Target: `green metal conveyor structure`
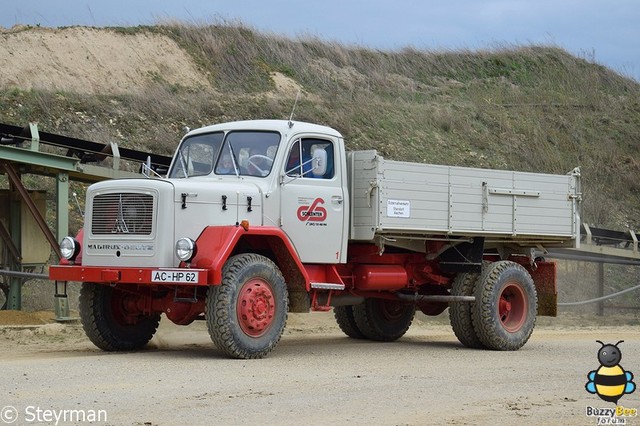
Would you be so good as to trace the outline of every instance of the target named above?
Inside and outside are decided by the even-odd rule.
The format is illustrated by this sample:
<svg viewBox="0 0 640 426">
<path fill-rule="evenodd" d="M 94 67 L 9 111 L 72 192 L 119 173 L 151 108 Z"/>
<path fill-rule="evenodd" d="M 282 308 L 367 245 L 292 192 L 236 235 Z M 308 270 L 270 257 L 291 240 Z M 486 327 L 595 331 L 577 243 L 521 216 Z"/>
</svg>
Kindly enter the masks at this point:
<svg viewBox="0 0 640 426">
<path fill-rule="evenodd" d="M 39 131 L 37 124 L 31 123 L 23 127 L 0 123 L 0 175 L 6 176 L 8 189 L 0 189 L 0 286 L 6 297 L 4 309 L 21 310 L 22 286 L 28 279 L 49 279 L 46 274 L 33 272 L 39 267 L 43 268 L 51 259 L 51 251 L 60 259 L 58 242 L 69 233 L 70 180 L 88 184 L 108 179 L 134 177 L 140 177 L 142 168 L 149 168 L 159 175 L 166 174 L 172 157 L 118 147 L 116 143 L 105 144 Z M 46 200 L 52 198 L 44 191 L 26 189 L 24 176 L 36 175 L 55 179 L 55 233 L 46 221 Z M 56 315 L 58 319 L 66 319 L 69 313 L 66 297 L 56 297 Z"/>
</svg>

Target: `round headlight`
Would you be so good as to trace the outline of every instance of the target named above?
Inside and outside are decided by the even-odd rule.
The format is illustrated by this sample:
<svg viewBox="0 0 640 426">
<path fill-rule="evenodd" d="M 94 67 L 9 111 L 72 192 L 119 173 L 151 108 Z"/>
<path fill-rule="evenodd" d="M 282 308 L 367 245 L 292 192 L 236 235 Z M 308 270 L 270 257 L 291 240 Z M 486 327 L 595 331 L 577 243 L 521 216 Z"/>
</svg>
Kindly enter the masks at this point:
<svg viewBox="0 0 640 426">
<path fill-rule="evenodd" d="M 80 251 L 80 245 L 73 237 L 67 236 L 61 241 L 60 246 L 60 250 L 61 254 L 65 259 L 73 261 L 76 258 Z"/>
<path fill-rule="evenodd" d="M 192 239 L 184 237 L 186 238 L 180 238 L 176 243 L 175 248 L 175 252 L 178 259 L 184 262 L 188 262 L 195 256 L 196 252 L 196 244 Z"/>
</svg>

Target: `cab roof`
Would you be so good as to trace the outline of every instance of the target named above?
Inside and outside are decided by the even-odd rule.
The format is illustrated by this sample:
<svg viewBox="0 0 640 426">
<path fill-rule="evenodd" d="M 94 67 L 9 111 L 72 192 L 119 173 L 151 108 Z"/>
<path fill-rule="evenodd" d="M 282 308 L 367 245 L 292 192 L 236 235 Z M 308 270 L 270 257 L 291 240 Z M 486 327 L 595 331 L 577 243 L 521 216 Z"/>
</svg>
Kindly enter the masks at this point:
<svg viewBox="0 0 640 426">
<path fill-rule="evenodd" d="M 334 129 L 329 127 L 305 122 L 282 120 L 246 120 L 242 121 L 238 121 L 222 123 L 212 125 L 192 130 L 187 135 L 193 135 L 221 131 L 253 130 L 256 131 L 276 131 L 284 135 L 303 133 L 315 133 L 327 135 L 339 138 L 342 138 L 342 135 Z"/>
</svg>

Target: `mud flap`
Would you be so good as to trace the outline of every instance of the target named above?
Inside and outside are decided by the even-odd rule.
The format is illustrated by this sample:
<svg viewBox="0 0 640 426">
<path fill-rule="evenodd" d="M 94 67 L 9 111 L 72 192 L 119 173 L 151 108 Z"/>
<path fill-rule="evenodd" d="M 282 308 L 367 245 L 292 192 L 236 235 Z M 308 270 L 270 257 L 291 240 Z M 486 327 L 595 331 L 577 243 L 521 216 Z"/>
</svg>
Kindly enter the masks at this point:
<svg viewBox="0 0 640 426">
<path fill-rule="evenodd" d="M 530 274 L 535 284 L 538 300 L 537 316 L 557 316 L 557 275 L 555 262 L 536 262 L 535 269 L 527 265 L 525 267 Z"/>
</svg>

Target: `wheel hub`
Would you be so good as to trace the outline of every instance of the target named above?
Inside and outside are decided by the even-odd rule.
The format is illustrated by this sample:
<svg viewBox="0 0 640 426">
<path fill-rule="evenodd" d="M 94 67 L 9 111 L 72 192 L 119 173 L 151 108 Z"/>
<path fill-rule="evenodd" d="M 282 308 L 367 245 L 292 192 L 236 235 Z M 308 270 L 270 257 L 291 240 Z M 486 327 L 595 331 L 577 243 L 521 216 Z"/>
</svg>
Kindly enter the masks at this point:
<svg viewBox="0 0 640 426">
<path fill-rule="evenodd" d="M 499 310 L 500 308 L 500 314 L 501 318 L 504 318 L 510 313 L 511 309 L 511 304 L 506 298 L 502 297 L 501 297 L 500 301 L 500 305 Z"/>
<path fill-rule="evenodd" d="M 138 323 L 143 313 L 140 308 L 140 304 L 143 296 L 131 294 L 127 294 L 119 290 L 113 289 L 111 293 L 111 313 L 118 324 L 123 325 L 134 325 Z"/>
<path fill-rule="evenodd" d="M 403 316 L 405 312 L 405 306 L 401 303 L 393 301 L 385 300 L 381 302 L 380 309 L 383 317 L 390 322 L 394 322 L 400 320 Z"/>
<path fill-rule="evenodd" d="M 274 295 L 272 289 L 264 280 L 258 279 L 253 279 L 243 285 L 240 290 L 238 299 L 237 310 L 239 324 L 244 333 L 252 337 L 259 337 L 266 333 L 273 321 L 275 313 L 275 306 Z"/>
<path fill-rule="evenodd" d="M 526 299 L 525 295 L 521 286 L 514 282 L 506 284 L 502 291 L 498 304 L 498 313 L 503 327 L 509 332 L 515 332 L 519 331 L 525 322 L 528 314 Z"/>
</svg>

